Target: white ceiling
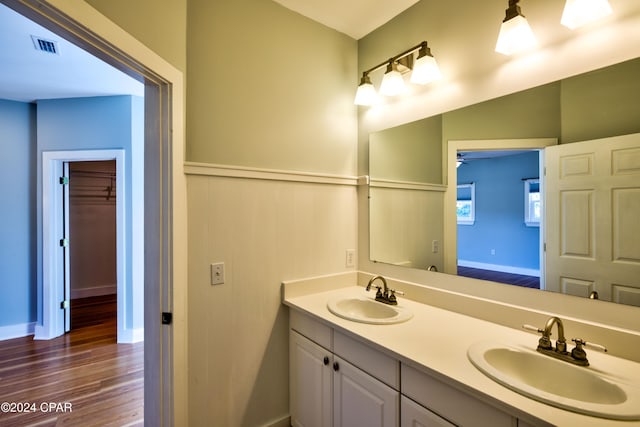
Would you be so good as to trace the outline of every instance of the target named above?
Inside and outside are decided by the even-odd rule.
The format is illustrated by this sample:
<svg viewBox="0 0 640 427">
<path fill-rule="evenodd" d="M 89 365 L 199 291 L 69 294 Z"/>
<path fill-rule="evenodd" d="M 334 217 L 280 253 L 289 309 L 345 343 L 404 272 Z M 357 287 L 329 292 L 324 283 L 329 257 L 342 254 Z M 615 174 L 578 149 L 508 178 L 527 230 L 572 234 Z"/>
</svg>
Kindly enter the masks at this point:
<svg viewBox="0 0 640 427">
<path fill-rule="evenodd" d="M 0 3 L 0 89 L 0 99 L 24 102 L 32 102 L 43 99 L 119 95 L 144 95 L 144 85 L 41 26 L 31 21 Z M 417 0 L 274 0 L 280 4 L 311 19 L 350 36 L 355 39 L 359 39 L 385 23 L 418 1 Z M 47 53 L 36 49 L 32 36 L 56 42 L 58 54 Z"/>
<path fill-rule="evenodd" d="M 273 0 L 285 7 L 336 30 L 346 34 L 357 40 L 384 24 L 420 0 Z"/>
<path fill-rule="evenodd" d="M 74 45 L 10 9 L 0 3 L 0 99 L 24 102 L 31 102 L 42 99 L 51 99 L 77 97 L 119 95 L 144 95 L 144 85 Z M 43 52 L 35 48 L 32 35 L 57 43 L 58 54 Z"/>
</svg>

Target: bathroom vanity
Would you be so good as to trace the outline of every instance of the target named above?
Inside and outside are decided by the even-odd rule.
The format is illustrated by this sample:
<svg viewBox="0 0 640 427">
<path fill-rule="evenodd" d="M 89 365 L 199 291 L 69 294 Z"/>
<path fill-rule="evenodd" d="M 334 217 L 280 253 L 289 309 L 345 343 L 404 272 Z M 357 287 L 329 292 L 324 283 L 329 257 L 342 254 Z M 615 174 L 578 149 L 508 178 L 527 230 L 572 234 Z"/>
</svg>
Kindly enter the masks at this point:
<svg viewBox="0 0 640 427">
<path fill-rule="evenodd" d="M 537 401 L 500 384 L 481 372 L 469 360 L 468 349 L 478 342 L 499 343 L 534 354 L 539 337 L 533 333 L 510 328 L 410 300 L 411 291 L 406 289 L 407 297 L 398 297 L 398 308 L 412 312 L 409 318 L 393 324 L 354 322 L 329 310 L 328 303 L 337 300 L 373 300 L 375 292 L 366 292 L 363 281 L 370 277 L 362 272 L 283 283 L 283 301 L 290 309 L 290 400 L 291 426 L 320 426 L 456 426 L 518 427 L 535 426 L 640 426 L 640 415 L 634 420 L 623 421 L 582 414 Z M 590 369 L 622 383 L 632 391 L 640 385 L 640 364 L 587 349 L 591 365 Z M 623 372 L 624 376 L 616 376 L 616 372 Z"/>
</svg>

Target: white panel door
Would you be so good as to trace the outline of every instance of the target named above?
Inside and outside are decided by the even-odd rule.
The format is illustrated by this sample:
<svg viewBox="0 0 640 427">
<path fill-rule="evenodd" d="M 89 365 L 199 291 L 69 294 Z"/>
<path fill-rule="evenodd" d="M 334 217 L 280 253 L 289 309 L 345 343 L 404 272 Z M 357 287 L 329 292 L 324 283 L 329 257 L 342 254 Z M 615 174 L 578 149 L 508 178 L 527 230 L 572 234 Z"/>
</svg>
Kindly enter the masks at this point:
<svg viewBox="0 0 640 427">
<path fill-rule="evenodd" d="M 334 427 L 394 427 L 399 425 L 399 392 L 338 357 L 334 355 Z"/>
<path fill-rule="evenodd" d="M 332 357 L 330 352 L 295 332 L 291 330 L 290 335 L 290 399 L 291 425 L 295 427 L 330 427 L 332 420 L 332 380 L 333 372 L 331 368 L 332 362 Z"/>
<path fill-rule="evenodd" d="M 586 297 L 595 290 L 601 299 L 627 304 L 640 306 L 640 134 L 628 135 L 549 147 L 545 149 L 546 169 L 546 289 Z"/>
</svg>

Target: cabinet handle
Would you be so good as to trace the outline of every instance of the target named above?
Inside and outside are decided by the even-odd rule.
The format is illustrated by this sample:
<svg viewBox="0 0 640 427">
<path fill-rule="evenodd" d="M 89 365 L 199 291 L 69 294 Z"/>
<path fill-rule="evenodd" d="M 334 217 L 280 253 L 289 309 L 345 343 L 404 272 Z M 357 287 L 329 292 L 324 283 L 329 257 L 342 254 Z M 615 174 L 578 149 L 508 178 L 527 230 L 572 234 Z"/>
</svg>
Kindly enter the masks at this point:
<svg viewBox="0 0 640 427">
<path fill-rule="evenodd" d="M 337 371 L 339 370 L 339 366 L 338 362 L 334 362 L 333 367 L 334 371 L 338 372 Z"/>
<path fill-rule="evenodd" d="M 323 360 L 325 366 L 329 364 L 329 357 L 327 356 L 325 356 Z"/>
</svg>

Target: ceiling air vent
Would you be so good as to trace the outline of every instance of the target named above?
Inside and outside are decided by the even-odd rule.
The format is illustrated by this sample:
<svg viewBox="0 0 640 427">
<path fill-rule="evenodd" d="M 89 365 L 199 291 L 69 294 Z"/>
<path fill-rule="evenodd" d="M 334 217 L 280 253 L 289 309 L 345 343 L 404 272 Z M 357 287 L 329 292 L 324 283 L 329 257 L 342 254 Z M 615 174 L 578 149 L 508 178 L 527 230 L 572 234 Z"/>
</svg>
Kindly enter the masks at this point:
<svg viewBox="0 0 640 427">
<path fill-rule="evenodd" d="M 58 50 L 57 43 L 54 41 L 44 39 L 40 37 L 34 36 L 32 35 L 31 37 L 33 41 L 35 49 L 44 52 L 54 54 L 58 54 Z"/>
</svg>

